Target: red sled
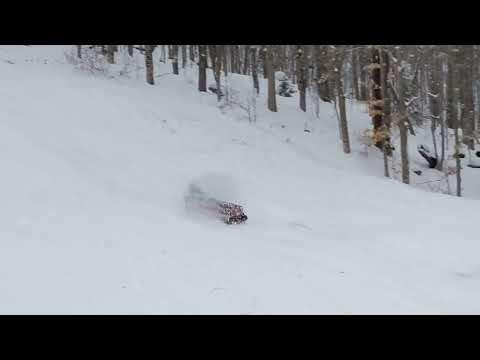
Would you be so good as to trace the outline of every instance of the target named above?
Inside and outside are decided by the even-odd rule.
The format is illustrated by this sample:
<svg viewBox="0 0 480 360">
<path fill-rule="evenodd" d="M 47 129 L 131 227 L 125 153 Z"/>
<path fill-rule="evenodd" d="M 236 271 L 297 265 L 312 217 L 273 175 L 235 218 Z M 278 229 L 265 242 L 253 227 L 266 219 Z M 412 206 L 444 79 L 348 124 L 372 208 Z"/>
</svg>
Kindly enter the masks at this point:
<svg viewBox="0 0 480 360">
<path fill-rule="evenodd" d="M 244 211 L 242 206 L 224 201 L 220 201 L 210 197 L 206 197 L 204 193 L 195 187 L 191 187 L 189 195 L 185 197 L 186 207 L 188 211 L 194 211 L 219 218 L 225 223 L 230 225 L 244 223 L 248 218 Z"/>
</svg>

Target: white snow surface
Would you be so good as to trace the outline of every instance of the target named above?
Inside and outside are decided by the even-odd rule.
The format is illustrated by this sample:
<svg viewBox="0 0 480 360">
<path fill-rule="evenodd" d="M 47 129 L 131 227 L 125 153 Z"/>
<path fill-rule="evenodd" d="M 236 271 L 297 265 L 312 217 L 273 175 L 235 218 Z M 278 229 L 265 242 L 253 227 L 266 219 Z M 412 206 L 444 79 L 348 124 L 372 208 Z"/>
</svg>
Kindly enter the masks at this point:
<svg viewBox="0 0 480 360">
<path fill-rule="evenodd" d="M 446 314 L 480 313 L 480 244 L 475 226 L 480 208 L 476 195 L 462 199 L 430 192 L 382 177 L 382 159 L 375 149 L 366 150 L 356 139 L 370 124 L 363 104 L 348 104 L 348 112 L 353 154 L 343 155 L 333 106 L 321 102 L 319 119 L 298 109 L 298 97 L 278 98 L 279 113 L 271 113 L 266 109 L 265 80 L 261 79 L 261 95 L 257 100 L 257 123 L 250 123 L 241 109 L 218 108 L 215 95 L 197 92 L 195 68 L 189 68 L 174 76 L 169 65 L 156 62 L 156 86 L 145 84 L 141 57 L 134 59 L 138 68 L 123 76 L 100 76 L 77 70 L 64 58 L 71 46 L 0 46 L 0 199 L 0 314 Z M 183 196 L 190 182 L 201 182 L 224 200 L 243 205 L 250 220 L 243 225 L 229 226 L 215 219 L 189 217 L 184 211 Z M 473 189 L 477 169 L 465 174 Z M 238 76 L 230 82 L 250 84 L 247 77 Z"/>
</svg>

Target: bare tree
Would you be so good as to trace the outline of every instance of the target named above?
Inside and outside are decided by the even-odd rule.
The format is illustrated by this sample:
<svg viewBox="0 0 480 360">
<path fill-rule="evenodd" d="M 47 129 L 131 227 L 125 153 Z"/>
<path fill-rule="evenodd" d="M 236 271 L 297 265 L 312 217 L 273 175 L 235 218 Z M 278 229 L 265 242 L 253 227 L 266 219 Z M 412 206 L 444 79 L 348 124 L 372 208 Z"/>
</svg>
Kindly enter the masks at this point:
<svg viewBox="0 0 480 360">
<path fill-rule="evenodd" d="M 358 76 L 359 71 L 358 50 L 354 48 L 352 48 L 351 55 L 351 61 L 352 79 L 352 83 L 353 91 L 352 91 L 354 99 L 359 100 L 360 100 L 359 78 L 359 74 Z"/>
<path fill-rule="evenodd" d="M 461 121 L 463 132 L 462 141 L 470 150 L 474 150 L 475 137 L 474 136 L 474 95 L 473 91 L 474 71 L 473 56 L 474 58 L 473 45 L 462 47 L 461 80 L 460 86 L 462 90 L 462 95 L 461 106 L 463 110 L 462 113 L 462 121 Z"/>
<path fill-rule="evenodd" d="M 225 77 L 227 77 L 229 72 L 230 72 L 230 64 L 228 60 L 230 51 L 228 50 L 230 49 L 229 46 L 225 45 L 221 45 L 219 49 L 219 50 L 221 53 L 220 58 L 221 56 L 222 62 L 222 67 L 224 74 Z"/>
<path fill-rule="evenodd" d="M 392 149 L 390 143 L 390 137 L 389 132 L 384 120 L 384 100 L 382 96 L 382 85 L 380 52 L 378 47 L 374 46 L 372 49 L 372 56 L 370 68 L 371 68 L 372 88 L 372 97 L 370 101 L 370 116 L 372 117 L 373 127 L 373 135 L 375 146 L 390 156 L 392 152 Z"/>
<path fill-rule="evenodd" d="M 239 74 L 241 73 L 240 68 L 240 46 L 238 45 L 234 45 L 232 46 L 231 47 L 232 51 L 231 51 L 232 71 L 233 72 Z"/>
<path fill-rule="evenodd" d="M 348 154 L 351 152 L 346 111 L 345 97 L 342 76 L 342 72 L 344 57 L 341 53 L 336 51 L 334 57 L 334 71 L 336 83 L 337 94 L 338 100 L 338 104 L 340 116 L 340 129 L 344 153 Z"/>
<path fill-rule="evenodd" d="M 455 49 L 449 49 L 448 56 L 447 84 L 446 86 L 447 92 L 447 128 L 454 129 L 456 125 L 456 121 L 457 105 L 455 102 L 454 74 L 455 70 L 452 58 L 454 55 Z"/>
<path fill-rule="evenodd" d="M 294 46 L 292 45 L 287 45 L 286 48 L 287 46 L 286 52 L 287 52 L 286 56 L 288 65 L 288 72 L 291 79 L 293 83 L 296 83 L 296 74 L 295 67 L 296 63 L 295 60 L 296 50 Z"/>
<path fill-rule="evenodd" d="M 245 45 L 244 48 L 244 57 L 242 74 L 245 75 L 247 75 L 250 67 L 250 45 Z"/>
<path fill-rule="evenodd" d="M 146 77 L 147 84 L 154 85 L 154 74 L 153 55 L 154 45 L 144 45 L 145 47 L 145 57 Z"/>
<path fill-rule="evenodd" d="M 304 53 L 304 49 L 302 45 L 298 45 L 296 54 L 297 72 L 298 85 L 299 93 L 299 106 L 302 111 L 306 112 L 306 93 L 307 83 L 306 85 L 307 80 L 306 78 L 307 74 L 306 63 Z"/>
<path fill-rule="evenodd" d="M 200 92 L 206 92 L 207 90 L 207 72 L 206 74 L 207 66 L 207 46 L 205 45 L 198 45 L 199 53 L 199 63 L 198 69 L 199 75 L 198 88 Z"/>
<path fill-rule="evenodd" d="M 395 123 L 399 126 L 400 138 L 401 165 L 402 173 L 402 182 L 406 184 L 410 184 L 410 171 L 408 149 L 408 135 L 407 131 L 408 123 L 408 111 L 405 102 L 405 81 L 400 70 L 400 62 L 401 60 L 400 55 L 396 55 L 396 60 L 392 67 L 393 69 L 393 76 L 395 80 L 395 85 L 391 85 L 390 87 L 396 101 L 395 103 L 398 110 L 395 117 Z"/>
<path fill-rule="evenodd" d="M 427 97 L 426 102 L 429 107 L 429 114 L 427 114 L 430 119 L 430 128 L 432 136 L 432 140 L 434 147 L 434 152 L 435 158 L 439 159 L 436 130 L 437 130 L 440 120 L 440 81 L 438 68 L 439 64 L 439 57 L 433 45 L 427 49 L 428 59 L 426 62 L 424 71 L 427 79 L 426 83 Z M 440 165 L 440 160 L 437 164 L 437 170 Z"/>
<path fill-rule="evenodd" d="M 187 60 L 187 45 L 183 45 L 181 46 L 182 56 L 182 69 L 184 69 L 186 68 Z"/>
<path fill-rule="evenodd" d="M 250 62 L 251 66 L 251 71 L 253 80 L 254 88 L 256 89 L 256 93 L 259 94 L 260 88 L 259 89 L 259 84 L 257 68 L 258 64 L 257 63 L 257 53 L 258 49 L 256 46 L 252 46 L 251 48 L 250 46 L 251 60 Z"/>
<path fill-rule="evenodd" d="M 106 50 L 106 58 L 108 63 L 113 64 L 114 62 L 114 45 L 107 45 Z"/>
<path fill-rule="evenodd" d="M 446 77 L 443 71 L 442 71 L 445 66 L 445 60 L 444 56 L 439 54 L 437 57 L 439 63 L 435 70 L 437 73 L 435 77 L 438 83 L 438 100 L 440 109 L 439 110 L 439 121 L 440 127 L 441 145 L 440 160 L 437 165 L 437 169 L 441 171 L 446 170 L 444 165 L 446 156 L 447 143 L 448 139 L 447 124 L 447 107 L 445 87 L 446 87 Z"/>
<path fill-rule="evenodd" d="M 222 95 L 221 86 L 221 68 L 222 64 L 220 56 L 219 56 L 221 52 L 220 50 L 220 46 L 218 45 L 210 45 L 208 46 L 209 50 L 209 53 L 211 60 L 213 72 L 216 84 L 216 89 L 217 99 L 220 103 Z"/>
<path fill-rule="evenodd" d="M 328 69 L 332 67 L 331 63 L 331 59 L 330 52 L 333 51 L 326 46 L 320 46 L 316 51 L 315 66 L 316 64 L 316 86 L 319 98 L 325 102 L 332 102 L 332 93 L 330 87 L 330 73 Z"/>
<path fill-rule="evenodd" d="M 450 76 L 451 84 L 453 88 L 452 94 L 453 98 L 451 99 L 454 110 L 449 114 L 454 117 L 451 121 L 454 125 L 455 151 L 454 156 L 456 163 L 456 195 L 460 198 L 462 193 L 461 164 L 460 137 L 459 132 L 462 118 L 461 109 L 459 105 L 460 93 L 460 89 L 458 85 L 459 75 L 458 63 L 460 60 L 460 49 L 454 46 L 449 57 L 449 67 L 448 71 L 451 72 Z"/>
<path fill-rule="evenodd" d="M 189 55 L 190 61 L 192 64 L 195 63 L 195 45 L 189 45 Z"/>
<path fill-rule="evenodd" d="M 173 74 L 177 75 L 179 74 L 178 57 L 178 45 L 171 45 L 171 51 L 169 51 L 169 57 L 171 61 Z"/>
<path fill-rule="evenodd" d="M 360 100 L 364 101 L 368 100 L 369 96 L 369 86 L 368 88 L 369 81 L 368 66 L 370 63 L 370 59 L 368 55 L 368 51 L 369 51 L 367 47 L 361 47 L 358 49 L 359 71 L 360 69 L 359 86 L 360 91 L 359 94 Z"/>
<path fill-rule="evenodd" d="M 265 64 L 266 71 L 268 79 L 268 109 L 273 112 L 277 112 L 276 94 L 275 81 L 275 70 L 273 67 L 273 57 L 272 50 L 271 46 L 266 46 L 263 50 L 264 54 Z"/>
<path fill-rule="evenodd" d="M 268 63 L 267 56 L 267 48 L 270 46 L 266 45 L 262 45 L 261 47 L 262 49 L 260 52 L 260 58 L 262 62 L 263 68 L 263 75 L 264 79 L 268 79 L 268 66 L 267 61 Z M 272 65 L 273 67 L 273 62 Z"/>
<path fill-rule="evenodd" d="M 384 126 L 389 135 L 391 131 L 391 107 L 387 84 L 389 71 L 390 71 L 389 56 L 387 52 L 383 50 L 381 46 L 378 46 L 381 65 L 380 73 L 381 81 L 381 95 L 383 103 L 383 118 Z M 389 141 L 388 144 L 384 144 L 383 154 L 384 166 L 384 173 L 386 177 L 390 177 L 389 164 L 388 160 L 389 150 L 392 150 Z M 407 139 L 406 129 L 403 118 L 399 125 L 400 127 L 401 142 L 405 145 L 405 152 Z M 402 155 L 406 155 L 406 160 L 402 157 L 402 164 L 407 164 L 407 176 L 409 176 L 408 163 L 408 152 Z"/>
</svg>

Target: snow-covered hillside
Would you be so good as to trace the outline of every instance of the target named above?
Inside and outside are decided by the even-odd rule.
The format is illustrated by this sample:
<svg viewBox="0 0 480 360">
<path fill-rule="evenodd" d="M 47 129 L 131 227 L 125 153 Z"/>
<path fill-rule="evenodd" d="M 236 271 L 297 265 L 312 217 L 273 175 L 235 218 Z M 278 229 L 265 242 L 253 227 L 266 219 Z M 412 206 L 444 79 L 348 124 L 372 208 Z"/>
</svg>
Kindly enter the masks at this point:
<svg viewBox="0 0 480 360">
<path fill-rule="evenodd" d="M 279 98 L 279 113 L 268 113 L 263 95 L 258 100 L 257 123 L 249 123 L 242 110 L 218 109 L 215 95 L 197 92 L 195 69 L 188 69 L 179 76 L 168 74 L 170 66 L 156 62 L 156 86 L 145 84 L 143 71 L 133 70 L 126 76 L 97 76 L 77 70 L 64 59 L 69 46 L 0 46 L 0 162 L 2 166 L 0 184 L 0 314 L 63 313 L 199 314 L 412 313 L 480 313 L 480 248 L 475 227 L 480 205 L 477 200 L 432 193 L 382 177 L 382 158 L 358 142 L 358 137 L 370 124 L 363 105 L 348 105 L 353 154 L 346 156 L 342 152 L 332 105 L 321 103 L 320 118 L 299 112 L 296 98 Z M 246 224 L 229 227 L 218 221 L 186 215 L 182 198 L 190 181 L 205 183 L 227 200 L 244 205 L 249 218 Z M 239 76 L 233 83 L 249 81 Z"/>
</svg>

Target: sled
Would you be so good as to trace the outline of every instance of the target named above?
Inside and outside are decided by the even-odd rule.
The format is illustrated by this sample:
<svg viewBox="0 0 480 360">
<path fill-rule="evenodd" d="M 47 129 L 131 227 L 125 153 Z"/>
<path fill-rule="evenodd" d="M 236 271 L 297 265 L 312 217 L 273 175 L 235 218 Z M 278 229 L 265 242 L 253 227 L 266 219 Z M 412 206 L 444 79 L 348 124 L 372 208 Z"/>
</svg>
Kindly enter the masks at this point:
<svg viewBox="0 0 480 360">
<path fill-rule="evenodd" d="M 190 187 L 190 194 L 185 197 L 185 203 L 187 211 L 200 213 L 208 216 L 212 216 L 221 219 L 226 224 L 231 225 L 244 223 L 248 218 L 244 211 L 243 207 L 237 204 L 218 200 L 210 197 L 206 197 L 204 193 L 196 187 Z"/>
</svg>

